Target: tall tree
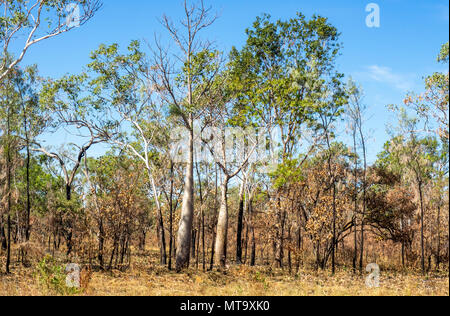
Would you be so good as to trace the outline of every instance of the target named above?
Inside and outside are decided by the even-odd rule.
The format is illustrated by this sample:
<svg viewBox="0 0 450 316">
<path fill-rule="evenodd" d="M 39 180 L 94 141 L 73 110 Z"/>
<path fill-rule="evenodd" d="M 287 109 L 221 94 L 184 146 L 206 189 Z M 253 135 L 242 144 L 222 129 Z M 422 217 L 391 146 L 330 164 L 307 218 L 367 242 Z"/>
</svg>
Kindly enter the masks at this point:
<svg viewBox="0 0 450 316">
<path fill-rule="evenodd" d="M 18 92 L 14 83 L 14 79 L 18 74 L 14 71 L 8 73 L 8 80 L 0 81 L 0 100 L 1 104 L 0 111 L 2 138 L 1 136 L 3 160 L 5 161 L 3 173 L 4 172 L 6 176 L 4 190 L 5 196 L 2 201 L 4 212 L 1 214 L 3 223 L 3 216 L 6 215 L 6 225 L 7 233 L 5 237 L 7 249 L 6 264 L 5 269 L 7 274 L 10 274 L 11 252 L 11 238 L 12 222 L 11 218 L 13 198 L 13 188 L 12 183 L 14 175 L 14 164 L 18 151 L 19 117 L 16 113 L 20 113 L 20 104 Z"/>
<path fill-rule="evenodd" d="M 419 205 L 420 233 L 420 239 L 421 267 L 424 274 L 426 273 L 425 262 L 425 242 L 424 238 L 425 220 L 425 187 L 431 179 L 434 164 L 438 159 L 438 143 L 434 137 L 420 137 L 418 126 L 419 119 L 409 117 L 405 109 L 399 107 L 399 122 L 398 131 L 400 135 L 393 137 L 392 141 L 386 145 L 389 149 L 388 153 L 395 153 L 395 155 L 386 155 L 394 158 L 392 165 L 393 167 L 398 164 L 403 165 L 407 172 L 403 175 L 404 180 L 415 185 L 418 197 Z"/>
<path fill-rule="evenodd" d="M 363 271 L 364 247 L 365 236 L 364 229 L 367 206 L 367 201 L 366 197 L 367 191 L 367 171 L 368 167 L 367 160 L 367 156 L 366 137 L 363 126 L 364 124 L 364 115 L 365 107 L 363 103 L 363 93 L 362 88 L 357 86 L 351 79 L 348 84 L 348 92 L 349 100 L 347 108 L 347 112 L 354 145 L 355 163 L 355 232 L 354 263 L 354 269 L 356 269 L 357 241 L 357 232 L 356 220 L 358 209 L 358 161 L 358 157 L 362 156 L 363 161 L 362 172 L 362 210 L 361 217 L 360 250 L 359 267 L 361 274 Z M 361 151 L 361 155 L 358 154 L 359 147 Z"/>
<path fill-rule="evenodd" d="M 18 93 L 21 106 L 22 123 L 21 134 L 25 144 L 24 145 L 26 153 L 25 163 L 26 173 L 25 171 L 26 191 L 26 213 L 25 240 L 29 242 L 31 230 L 31 209 L 32 205 L 31 196 L 31 178 L 30 180 L 32 154 L 31 150 L 32 142 L 39 134 L 41 134 L 45 125 L 41 113 L 39 106 L 39 98 L 37 92 L 35 91 L 37 82 L 37 66 L 32 67 L 28 67 L 25 72 L 19 71 L 20 75 L 16 77 L 15 82 L 16 88 Z"/>
<path fill-rule="evenodd" d="M 161 43 L 157 40 L 153 58 L 155 69 L 152 76 L 152 84 L 164 103 L 179 120 L 180 125 L 184 127 L 187 132 L 186 146 L 187 152 L 184 194 L 182 203 L 181 216 L 177 240 L 176 270 L 180 271 L 188 266 L 192 237 L 192 229 L 194 213 L 194 122 L 202 116 L 205 99 L 208 101 L 211 87 L 219 70 L 220 55 L 215 54 L 211 56 L 211 42 L 202 41 L 200 37 L 202 31 L 214 23 L 216 16 L 211 15 L 211 7 L 205 7 L 202 0 L 194 5 L 184 0 L 184 18 L 180 23 L 180 30 L 167 16 L 163 16 L 161 23 L 169 33 L 177 48 L 177 52 L 169 51 L 163 48 Z M 171 59 L 175 55 L 175 60 Z"/>
<path fill-rule="evenodd" d="M 245 46 L 239 51 L 234 47 L 231 53 L 232 83 L 238 94 L 236 110 L 238 116 L 248 124 L 266 126 L 268 135 L 277 163 L 285 163 L 296 155 L 301 147 L 305 127 L 315 125 L 321 108 L 327 105 L 319 100 L 327 86 L 331 92 L 339 83 L 342 76 L 335 71 L 334 62 L 340 51 L 339 34 L 336 28 L 329 24 L 326 18 L 314 15 L 309 21 L 299 12 L 296 17 L 288 20 L 272 22 L 269 15 L 258 17 L 251 28 L 246 31 L 248 37 Z M 276 253 L 273 264 L 282 267 L 285 211 L 279 208 L 277 219 Z M 279 137 L 274 136 L 277 130 Z"/>
</svg>

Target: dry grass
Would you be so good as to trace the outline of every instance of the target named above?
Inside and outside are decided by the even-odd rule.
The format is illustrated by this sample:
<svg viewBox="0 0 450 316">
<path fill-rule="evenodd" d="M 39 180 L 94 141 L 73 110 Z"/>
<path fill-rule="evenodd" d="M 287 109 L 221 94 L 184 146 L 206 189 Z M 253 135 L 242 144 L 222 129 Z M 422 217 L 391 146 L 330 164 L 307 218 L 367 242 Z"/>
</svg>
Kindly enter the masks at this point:
<svg viewBox="0 0 450 316">
<path fill-rule="evenodd" d="M 340 271 L 334 277 L 327 272 L 302 271 L 296 276 L 287 275 L 281 271 L 274 271 L 266 267 L 260 267 L 234 266 L 225 274 L 217 272 L 200 272 L 193 269 L 181 274 L 177 274 L 169 271 L 165 268 L 154 265 L 150 256 L 135 257 L 132 268 L 126 272 L 94 272 L 87 288 L 79 295 L 98 296 L 449 296 L 449 281 L 448 274 L 436 274 L 425 277 L 415 273 L 382 272 L 379 288 L 370 289 L 365 286 L 365 276 L 355 275 L 350 272 Z M 42 288 L 37 281 L 33 268 L 24 268 L 15 263 L 11 276 L 0 275 L 0 296 L 8 295 L 15 296 L 30 296 L 53 295 L 51 291 Z"/>
</svg>

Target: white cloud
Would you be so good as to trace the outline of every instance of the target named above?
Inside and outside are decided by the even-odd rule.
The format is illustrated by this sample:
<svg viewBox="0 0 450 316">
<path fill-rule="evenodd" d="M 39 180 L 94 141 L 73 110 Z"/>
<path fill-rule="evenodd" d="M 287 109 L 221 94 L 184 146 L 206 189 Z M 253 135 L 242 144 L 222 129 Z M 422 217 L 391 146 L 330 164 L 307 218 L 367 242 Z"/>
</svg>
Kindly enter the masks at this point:
<svg viewBox="0 0 450 316">
<path fill-rule="evenodd" d="M 414 82 L 409 76 L 401 74 L 394 73 L 392 69 L 388 67 L 381 66 L 375 65 L 370 65 L 367 69 L 366 75 L 372 80 L 392 86 L 396 88 L 405 92 L 412 90 L 414 86 Z"/>
</svg>

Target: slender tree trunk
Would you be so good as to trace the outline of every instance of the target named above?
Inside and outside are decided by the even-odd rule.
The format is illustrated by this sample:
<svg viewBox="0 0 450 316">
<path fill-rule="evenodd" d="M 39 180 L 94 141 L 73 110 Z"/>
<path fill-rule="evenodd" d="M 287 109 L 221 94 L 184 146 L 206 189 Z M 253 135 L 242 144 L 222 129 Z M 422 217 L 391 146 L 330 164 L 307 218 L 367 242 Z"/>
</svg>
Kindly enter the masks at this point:
<svg viewBox="0 0 450 316">
<path fill-rule="evenodd" d="M 73 246 L 72 242 L 73 232 L 73 224 L 71 219 L 69 219 L 70 222 L 68 226 L 68 231 L 65 233 L 64 233 L 66 240 L 67 251 L 66 255 L 68 256 L 71 254 Z M 71 184 L 67 183 L 66 186 L 66 197 L 67 201 L 71 201 L 71 190 L 72 192 Z M 66 227 L 62 228 L 65 229 L 65 228 Z"/>
<path fill-rule="evenodd" d="M 215 249 L 216 236 L 216 232 L 214 228 L 213 227 L 213 232 L 211 240 L 211 249 L 210 264 L 209 271 L 212 271 L 214 267 Z"/>
<path fill-rule="evenodd" d="M 218 169 L 216 164 L 215 167 L 215 185 L 214 206 L 214 215 L 213 222 L 216 223 L 217 219 L 217 212 L 218 204 L 217 206 L 218 196 Z M 211 243 L 211 249 L 210 266 L 209 270 L 212 271 L 214 267 L 215 247 L 216 237 L 216 233 L 217 227 L 213 227 Z"/>
<path fill-rule="evenodd" d="M 250 244 L 251 249 L 250 256 L 250 267 L 254 267 L 256 263 L 256 246 L 255 233 L 255 229 L 253 221 L 253 200 L 251 196 L 250 195 L 247 204 L 249 221 L 250 229 L 250 233 L 252 236 Z"/>
<path fill-rule="evenodd" d="M 215 260 L 220 270 L 226 267 L 227 246 L 228 226 L 228 185 L 229 179 L 228 175 L 224 175 L 224 179 L 221 188 L 221 205 L 218 218 L 217 225 L 217 230 L 215 246 Z"/>
<path fill-rule="evenodd" d="M 7 241 L 7 251 L 6 268 L 6 273 L 9 274 L 10 272 L 11 254 L 11 217 L 9 213 L 7 216 L 7 226 L 8 230 Z"/>
<path fill-rule="evenodd" d="M 252 240 L 251 238 L 251 253 L 250 262 L 250 266 L 255 266 L 256 262 L 256 247 L 255 232 L 253 224 L 251 227 Z"/>
<path fill-rule="evenodd" d="M 202 265 L 204 273 L 206 270 L 206 259 L 205 246 L 206 248 L 205 241 L 205 214 L 203 210 L 202 211 Z"/>
<path fill-rule="evenodd" d="M 1 246 L 2 250 L 7 250 L 7 240 L 5 231 L 3 221 L 3 214 L 2 217 L 2 222 L 0 224 L 0 232 Z"/>
<path fill-rule="evenodd" d="M 27 242 L 30 240 L 31 226 L 31 210 L 30 189 L 30 152 L 28 138 L 27 141 L 27 148 L 26 169 L 26 200 L 27 198 L 26 205 L 26 223 L 25 238 Z"/>
<path fill-rule="evenodd" d="M 194 140 L 193 119 L 192 115 L 190 115 L 189 142 L 189 154 L 186 172 L 185 187 L 179 228 L 178 233 L 177 248 L 176 269 L 178 273 L 183 269 L 188 267 L 189 263 L 190 248 L 192 228 L 194 212 L 194 198 L 193 200 L 194 192 Z"/>
<path fill-rule="evenodd" d="M 243 228 L 244 210 L 244 200 L 245 184 L 245 180 L 243 180 L 241 186 L 239 196 L 239 200 L 238 221 L 237 229 L 236 250 L 236 262 L 239 264 L 243 263 L 242 262 L 242 232 Z"/>
<path fill-rule="evenodd" d="M 147 170 L 150 183 L 152 188 L 153 196 L 155 201 L 157 212 L 157 230 L 158 242 L 160 250 L 160 265 L 166 265 L 167 263 L 166 240 L 165 235 L 164 223 L 161 204 L 159 198 L 156 185 L 155 180 L 151 173 L 150 165 L 147 163 Z"/>
<path fill-rule="evenodd" d="M 402 242 L 401 251 L 401 255 L 402 267 L 405 268 L 405 244 L 403 240 Z"/>
<path fill-rule="evenodd" d="M 26 199 L 26 221 L 25 236 L 25 240 L 28 242 L 30 238 L 30 219 L 31 212 L 30 189 L 30 161 L 31 157 L 30 152 L 30 144 L 28 132 L 27 114 L 26 111 L 25 104 L 22 100 L 23 109 L 24 129 L 25 133 L 26 147 Z"/>
<path fill-rule="evenodd" d="M 335 260 L 337 244 L 336 235 L 336 184 L 334 180 L 333 181 L 333 225 L 332 254 L 332 274 L 334 275 L 336 271 L 336 264 Z"/>
<path fill-rule="evenodd" d="M 7 126 L 6 143 L 7 141 L 6 148 L 6 176 L 7 202 L 6 206 L 7 220 L 7 227 L 8 231 L 7 238 L 7 248 L 6 269 L 6 273 L 8 274 L 10 273 L 11 251 L 11 213 L 10 215 L 11 209 L 11 175 L 12 161 L 11 156 L 10 125 L 10 110 L 8 105 L 7 118 Z"/>
<path fill-rule="evenodd" d="M 103 271 L 104 267 L 104 256 L 103 258 L 104 250 L 104 237 L 103 220 L 101 217 L 99 220 L 99 226 L 98 245 L 98 258 L 100 267 Z"/>
<path fill-rule="evenodd" d="M 198 270 L 198 268 L 200 257 L 200 251 L 201 229 L 201 225 L 202 211 L 201 209 L 200 215 L 198 219 L 198 224 L 196 240 L 196 266 Z"/>
<path fill-rule="evenodd" d="M 158 208 L 158 231 L 160 247 L 160 263 L 161 265 L 165 265 L 167 264 L 166 243 L 164 225 L 162 211 L 160 205 Z"/>
<path fill-rule="evenodd" d="M 418 185 L 420 201 L 421 222 L 421 265 L 423 274 L 426 274 L 425 263 L 425 255 L 424 236 L 424 208 L 423 197 L 422 184 L 421 180 L 418 180 Z"/>
<path fill-rule="evenodd" d="M 361 235 L 360 258 L 360 273 L 363 273 L 364 249 L 364 244 L 365 240 L 364 235 L 365 234 L 364 229 L 367 204 L 366 198 L 367 196 L 367 156 L 365 140 L 362 129 L 361 122 L 359 125 L 359 129 L 361 140 L 363 152 L 364 165 L 363 170 L 363 207 L 361 219 Z"/>
<path fill-rule="evenodd" d="M 401 245 L 401 259 L 402 267 L 405 268 L 405 242 L 406 241 L 402 240 Z M 404 220 L 403 215 L 400 220 L 400 225 L 402 232 L 404 228 Z"/>
<path fill-rule="evenodd" d="M 288 262 L 289 274 L 293 273 L 292 272 L 292 262 L 291 251 L 291 247 L 288 247 Z M 288 238 L 289 244 L 291 241 L 291 228 L 289 225 L 288 232 Z"/>
<path fill-rule="evenodd" d="M 354 152 L 355 156 L 354 163 L 354 202 L 354 228 L 353 226 L 354 232 L 354 243 L 353 266 L 353 273 L 356 273 L 357 267 L 358 244 L 357 239 L 357 226 L 358 204 L 358 164 L 357 147 L 356 134 L 356 130 L 354 130 L 353 134 Z"/>
<path fill-rule="evenodd" d="M 248 250 L 249 232 L 249 227 L 248 222 L 246 226 L 245 224 L 245 234 L 243 246 L 243 250 L 244 248 L 245 250 L 243 254 L 243 257 L 242 262 L 244 265 L 247 261 L 248 255 Z"/>
<path fill-rule="evenodd" d="M 440 242 L 441 237 L 440 230 L 440 219 L 441 207 L 439 204 L 438 208 L 437 217 L 437 244 L 436 263 L 436 270 L 439 271 L 440 269 L 440 256 L 441 240 Z"/>
<path fill-rule="evenodd" d="M 286 210 L 282 210 L 281 204 L 281 200 L 282 199 L 278 198 L 278 204 L 277 217 L 278 225 L 274 247 L 274 263 L 276 268 L 283 268 L 284 241 L 284 233 L 286 218 L 287 213 Z"/>
<path fill-rule="evenodd" d="M 170 211 L 169 218 L 169 256 L 168 269 L 172 271 L 172 264 L 173 244 L 173 201 L 174 185 L 174 181 L 173 177 L 174 165 L 171 161 L 170 170 L 171 179 L 170 184 L 169 207 L 169 213 Z"/>
<path fill-rule="evenodd" d="M 191 258 L 194 259 L 196 258 L 196 249 L 197 233 L 197 229 L 193 229 L 191 235 Z"/>
<path fill-rule="evenodd" d="M 332 223 L 332 237 L 331 252 L 332 268 L 332 272 L 333 276 L 335 274 L 336 266 L 335 260 L 336 240 L 336 183 L 335 176 L 332 170 L 332 159 L 331 146 L 329 137 L 328 132 L 326 136 L 329 154 L 328 161 L 329 176 L 332 183 L 333 194 L 332 207 L 333 214 Z"/>
<path fill-rule="evenodd" d="M 301 261 L 301 257 L 302 241 L 301 226 L 299 222 L 297 230 L 297 253 L 298 251 L 296 266 L 296 273 L 298 273 L 300 268 Z"/>
</svg>

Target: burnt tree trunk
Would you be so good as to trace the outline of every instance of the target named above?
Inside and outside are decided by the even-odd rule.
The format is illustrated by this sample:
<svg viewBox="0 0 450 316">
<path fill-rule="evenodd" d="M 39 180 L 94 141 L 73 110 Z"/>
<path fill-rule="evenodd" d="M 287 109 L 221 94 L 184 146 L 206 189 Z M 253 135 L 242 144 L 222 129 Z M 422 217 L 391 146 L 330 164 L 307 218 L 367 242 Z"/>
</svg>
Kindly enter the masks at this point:
<svg viewBox="0 0 450 316">
<path fill-rule="evenodd" d="M 236 251 L 236 262 L 239 264 L 243 263 L 242 262 L 242 233 L 243 229 L 244 209 L 244 198 L 245 186 L 245 182 L 244 180 L 241 186 L 239 197 L 239 202 L 238 219 L 237 230 Z"/>
</svg>

